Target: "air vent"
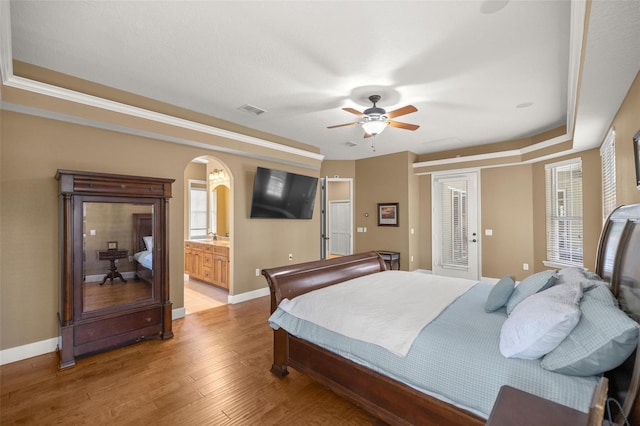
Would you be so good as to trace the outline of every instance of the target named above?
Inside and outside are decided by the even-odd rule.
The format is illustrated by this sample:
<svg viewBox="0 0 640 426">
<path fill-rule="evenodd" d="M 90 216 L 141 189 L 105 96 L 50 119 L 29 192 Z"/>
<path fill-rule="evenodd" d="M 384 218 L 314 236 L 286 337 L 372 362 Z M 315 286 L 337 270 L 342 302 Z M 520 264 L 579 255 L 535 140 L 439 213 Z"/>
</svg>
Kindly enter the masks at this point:
<svg viewBox="0 0 640 426">
<path fill-rule="evenodd" d="M 262 109 L 252 105 L 248 104 L 245 104 L 238 108 L 238 110 L 247 112 L 256 115 L 260 115 L 266 111 Z"/>
<path fill-rule="evenodd" d="M 346 143 L 345 141 L 345 145 L 349 147 L 353 147 L 357 146 L 357 144 L 353 142 L 349 141 L 347 141 Z"/>
</svg>

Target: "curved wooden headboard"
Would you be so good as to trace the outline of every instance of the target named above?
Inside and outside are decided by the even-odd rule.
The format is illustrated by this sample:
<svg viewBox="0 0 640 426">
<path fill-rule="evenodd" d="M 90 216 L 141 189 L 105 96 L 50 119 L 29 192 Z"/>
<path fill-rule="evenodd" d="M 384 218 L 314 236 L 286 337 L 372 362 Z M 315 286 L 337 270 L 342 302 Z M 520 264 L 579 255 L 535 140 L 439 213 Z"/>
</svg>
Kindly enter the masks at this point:
<svg viewBox="0 0 640 426">
<path fill-rule="evenodd" d="M 636 321 L 640 323 L 640 204 L 619 207 L 613 211 L 604 225 L 599 244 L 596 262 L 596 273 L 611 284 L 611 290 L 618 299 L 621 309 Z M 623 409 L 629 418 L 630 424 L 640 424 L 640 350 L 638 350 L 622 365 L 607 374 L 610 382 L 610 394 L 620 401 L 624 401 Z"/>
<path fill-rule="evenodd" d="M 282 299 L 286 298 L 290 299 L 313 290 L 328 286 L 350 279 L 386 270 L 386 265 L 383 259 L 375 252 L 369 252 L 331 259 L 315 261 L 275 268 L 263 269 L 262 273 L 270 286 L 272 306 L 270 311 L 274 311 Z"/>
</svg>

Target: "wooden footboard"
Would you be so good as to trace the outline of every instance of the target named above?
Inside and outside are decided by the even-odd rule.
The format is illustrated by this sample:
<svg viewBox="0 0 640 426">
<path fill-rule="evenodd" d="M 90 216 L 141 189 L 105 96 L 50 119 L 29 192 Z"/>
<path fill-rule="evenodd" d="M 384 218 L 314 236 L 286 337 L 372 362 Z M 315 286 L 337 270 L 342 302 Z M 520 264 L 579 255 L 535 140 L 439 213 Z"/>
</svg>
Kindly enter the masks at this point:
<svg viewBox="0 0 640 426">
<path fill-rule="evenodd" d="M 473 414 L 420 392 L 395 380 L 389 378 L 311 343 L 290 335 L 280 328 L 274 332 L 274 357 L 271 372 L 280 378 L 288 374 L 287 367 L 290 366 L 324 384 L 338 394 L 360 406 L 379 418 L 391 424 L 456 425 L 483 425 L 485 420 Z M 291 266 L 262 270 L 271 290 L 271 311 L 273 312 L 283 298 L 292 298 L 310 291 L 335 284 L 350 279 L 386 270 L 385 262 L 374 252 L 370 252 L 323 261 L 310 262 Z"/>
</svg>

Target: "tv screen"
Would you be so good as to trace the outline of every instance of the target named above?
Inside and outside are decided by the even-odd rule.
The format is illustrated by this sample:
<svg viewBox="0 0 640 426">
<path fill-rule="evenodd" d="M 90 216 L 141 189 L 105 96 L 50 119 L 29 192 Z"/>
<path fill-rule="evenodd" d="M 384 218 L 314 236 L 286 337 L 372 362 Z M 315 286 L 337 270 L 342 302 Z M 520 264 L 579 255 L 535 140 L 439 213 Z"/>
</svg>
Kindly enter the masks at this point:
<svg viewBox="0 0 640 426">
<path fill-rule="evenodd" d="M 318 178 L 291 173 L 283 171 L 258 167 L 255 177 L 254 183 L 250 218 L 257 218 L 311 219 L 313 212 L 318 181 Z"/>
</svg>

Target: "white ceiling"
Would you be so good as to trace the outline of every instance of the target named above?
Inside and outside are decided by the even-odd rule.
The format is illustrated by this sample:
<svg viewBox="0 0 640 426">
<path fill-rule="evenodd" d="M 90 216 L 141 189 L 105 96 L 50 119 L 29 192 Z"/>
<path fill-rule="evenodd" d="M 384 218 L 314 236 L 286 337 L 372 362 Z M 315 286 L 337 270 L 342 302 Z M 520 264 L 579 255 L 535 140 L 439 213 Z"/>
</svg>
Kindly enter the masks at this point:
<svg viewBox="0 0 640 426">
<path fill-rule="evenodd" d="M 592 1 L 587 48 L 582 54 L 585 62 L 578 106 L 573 103 L 572 87 L 577 83 L 577 68 L 570 62 L 581 58 L 570 51 L 571 39 L 582 30 L 571 26 L 572 3 L 567 0 L 497 1 L 290 1 L 195 1 L 10 1 L 11 48 L 12 58 L 151 98 L 318 147 L 327 159 L 354 159 L 408 150 L 419 154 L 528 137 L 568 123 L 571 129 L 576 108 L 576 149 L 585 149 L 598 146 L 640 66 L 640 1 Z M 419 111 L 396 119 L 421 126 L 416 132 L 391 127 L 375 138 L 375 153 L 359 126 L 330 129 L 326 126 L 356 121 L 357 117 L 340 109 L 347 106 L 361 111 L 369 106 L 368 95 L 381 94 L 379 105 L 389 111 L 412 103 Z M 257 116 L 237 109 L 246 103 L 267 111 Z"/>
</svg>

